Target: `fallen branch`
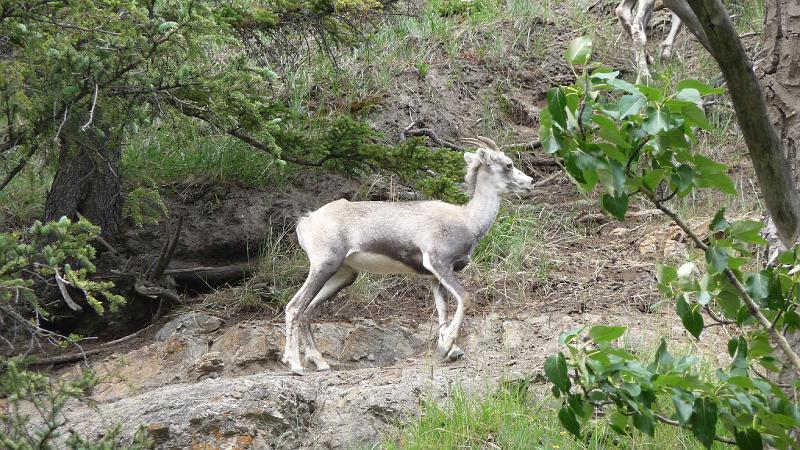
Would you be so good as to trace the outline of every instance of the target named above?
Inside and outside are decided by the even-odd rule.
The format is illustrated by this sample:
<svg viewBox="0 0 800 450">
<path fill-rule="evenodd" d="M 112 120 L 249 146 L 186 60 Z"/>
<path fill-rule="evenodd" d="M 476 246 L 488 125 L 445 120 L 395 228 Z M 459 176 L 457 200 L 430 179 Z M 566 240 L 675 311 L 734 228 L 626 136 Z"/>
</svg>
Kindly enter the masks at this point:
<svg viewBox="0 0 800 450">
<path fill-rule="evenodd" d="M 648 217 L 658 215 L 662 213 L 659 209 L 648 209 L 646 210 L 634 211 L 626 213 L 626 218 L 629 217 L 637 218 Z M 602 213 L 590 213 L 592 214 L 587 214 L 576 219 L 576 222 L 581 223 L 610 219 L 608 216 Z"/>
<path fill-rule="evenodd" d="M 406 140 L 408 136 L 426 136 L 436 145 L 441 148 L 447 148 L 458 151 L 464 152 L 466 149 L 448 141 L 441 139 L 431 128 L 425 128 L 423 123 L 419 121 L 412 121 L 410 125 L 409 125 L 400 132 L 400 143 Z"/>
<path fill-rule="evenodd" d="M 31 362 L 31 365 L 61 364 L 78 361 L 86 358 L 86 356 L 97 354 L 105 350 L 109 347 L 125 342 L 140 336 L 152 328 L 156 324 L 151 324 L 146 327 L 134 333 L 115 340 L 104 343 L 97 348 L 81 352 L 36 359 L 35 361 Z"/>
<path fill-rule="evenodd" d="M 564 173 L 560 171 L 554 173 L 543 179 L 538 181 L 533 184 L 533 187 L 536 188 L 547 185 L 563 175 Z"/>
</svg>

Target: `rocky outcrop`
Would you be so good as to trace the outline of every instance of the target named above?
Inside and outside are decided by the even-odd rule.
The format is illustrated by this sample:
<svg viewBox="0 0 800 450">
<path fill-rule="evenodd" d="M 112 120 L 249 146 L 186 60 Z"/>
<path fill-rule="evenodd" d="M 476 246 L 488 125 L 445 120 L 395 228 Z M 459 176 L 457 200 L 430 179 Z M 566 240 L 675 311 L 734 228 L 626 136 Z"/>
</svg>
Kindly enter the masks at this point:
<svg viewBox="0 0 800 450">
<path fill-rule="evenodd" d="M 475 392 L 490 389 L 502 378 L 537 377 L 546 356 L 558 348 L 558 332 L 589 322 L 614 322 L 613 318 L 585 314 L 581 316 L 539 314 L 517 319 L 502 318 L 495 313 L 469 319 L 462 348 L 467 352 L 464 358 L 448 365 L 441 362 L 433 349 L 437 330 L 432 322 L 380 325 L 366 318 L 349 323 L 331 322 L 316 325 L 317 344 L 334 369 L 330 372 L 312 372 L 303 377 L 294 376 L 277 360 L 283 344 L 283 328 L 266 321 L 244 322 L 225 329 L 214 329 L 215 319 L 180 316 L 165 326 L 159 334 L 167 338 L 123 355 L 108 358 L 94 365 L 103 380 L 94 390 L 95 407 L 73 404 L 65 413 L 72 429 L 91 438 L 119 423 L 127 437 L 143 426 L 159 449 L 186 449 L 361 448 L 391 438 L 395 425 L 416 416 L 420 402 L 426 398 L 446 401 L 449 392 L 456 386 Z"/>
</svg>

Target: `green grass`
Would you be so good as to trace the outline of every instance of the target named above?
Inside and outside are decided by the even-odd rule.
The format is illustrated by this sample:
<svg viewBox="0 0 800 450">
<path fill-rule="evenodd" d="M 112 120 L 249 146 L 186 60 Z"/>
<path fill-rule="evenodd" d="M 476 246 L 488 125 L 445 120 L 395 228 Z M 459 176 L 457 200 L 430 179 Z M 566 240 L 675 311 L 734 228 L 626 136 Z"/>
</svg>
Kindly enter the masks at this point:
<svg viewBox="0 0 800 450">
<path fill-rule="evenodd" d="M 407 424 L 400 426 L 394 435 L 387 436 L 381 446 L 387 450 L 460 449 L 589 449 L 596 450 L 613 448 L 624 449 L 699 449 L 704 448 L 692 437 L 690 432 L 667 425 L 657 424 L 653 438 L 637 432 L 628 436 L 620 436 L 608 427 L 605 420 L 599 417 L 583 425 L 582 439 L 578 440 L 561 427 L 557 414 L 555 401 L 549 396 L 542 397 L 529 392 L 527 381 L 501 382 L 501 387 L 483 395 L 470 395 L 460 388 L 455 388 L 444 402 L 429 398 L 422 402 L 419 415 Z M 716 443 L 713 448 L 726 448 Z"/>
<path fill-rule="evenodd" d="M 40 161 L 33 160 L 27 168 L 19 173 L 0 193 L 0 230 L 11 230 L 29 227 L 34 221 L 43 217 L 45 200 L 48 188 L 52 182 L 52 175 L 43 166 Z"/>
<path fill-rule="evenodd" d="M 418 415 L 409 421 L 397 425 L 396 431 L 385 438 L 381 447 L 387 449 L 539 449 L 699 449 L 703 448 L 690 431 L 657 422 L 653 438 L 636 431 L 624 437 L 611 430 L 599 409 L 592 419 L 582 425 L 582 439 L 577 439 L 561 426 L 557 414 L 561 401 L 545 393 L 550 384 L 533 385 L 529 378 L 512 380 L 500 379 L 499 387 L 485 389 L 484 394 L 468 394 L 464 388 L 456 387 L 442 400 L 429 396 L 421 403 Z M 653 360 L 662 333 L 671 334 L 666 325 L 655 341 L 644 333 L 626 333 L 621 342 L 627 349 L 639 354 L 643 361 Z M 702 377 L 713 377 L 716 357 L 690 343 L 681 343 L 675 338 L 668 338 L 670 351 L 677 356 L 689 354 L 700 356 L 703 360 L 697 367 Z M 660 411 L 672 411 L 673 407 L 670 399 L 659 399 Z M 717 433 L 725 435 L 724 426 L 720 424 Z M 712 449 L 728 448 L 716 442 Z M 639 326 L 640 331 L 646 332 L 647 326 Z"/>
<path fill-rule="evenodd" d="M 132 138 L 129 145 L 123 153 L 121 165 L 126 186 L 190 186 L 235 184 L 247 187 L 265 187 L 282 181 L 286 175 L 286 171 L 276 163 L 273 157 L 232 138 L 194 133 L 184 133 L 180 130 L 150 130 Z"/>
</svg>

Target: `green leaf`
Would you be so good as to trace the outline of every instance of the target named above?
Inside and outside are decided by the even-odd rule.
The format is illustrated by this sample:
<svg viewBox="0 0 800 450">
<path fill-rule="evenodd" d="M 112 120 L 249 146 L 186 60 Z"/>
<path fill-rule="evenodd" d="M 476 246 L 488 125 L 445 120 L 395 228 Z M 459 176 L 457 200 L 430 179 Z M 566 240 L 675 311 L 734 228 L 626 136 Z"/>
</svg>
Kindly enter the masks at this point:
<svg viewBox="0 0 800 450">
<path fill-rule="evenodd" d="M 618 196 L 613 196 L 605 192 L 602 197 L 601 204 L 604 210 L 611 214 L 619 220 L 624 220 L 628 207 L 629 198 L 627 194 L 621 191 Z"/>
<path fill-rule="evenodd" d="M 684 117 L 684 119 L 688 119 L 690 123 L 703 129 L 709 130 L 713 128 L 702 109 L 694 104 L 688 104 L 681 107 L 681 112 Z"/>
<path fill-rule="evenodd" d="M 655 425 L 653 417 L 642 413 L 634 415 L 633 419 L 633 423 L 636 428 L 643 433 L 649 436 L 653 437 Z"/>
<path fill-rule="evenodd" d="M 727 249 L 717 246 L 711 246 L 705 251 L 706 260 L 709 265 L 715 273 L 719 273 L 725 270 L 728 266 L 728 259 L 729 255 Z"/>
<path fill-rule="evenodd" d="M 656 169 L 648 172 L 642 176 L 642 181 L 649 190 L 655 190 L 661 182 L 665 175 L 668 169 Z"/>
<path fill-rule="evenodd" d="M 619 79 L 612 79 L 614 80 L 609 80 L 608 84 L 618 89 L 626 92 L 630 94 L 641 95 L 641 91 L 634 85 L 626 81 Z"/>
<path fill-rule="evenodd" d="M 568 393 L 571 385 L 568 375 L 568 369 L 565 358 L 562 352 L 560 352 L 556 355 L 552 355 L 548 357 L 545 363 L 544 368 L 545 375 L 548 379 L 562 393 Z"/>
<path fill-rule="evenodd" d="M 585 64 L 587 63 L 591 55 L 592 49 L 592 42 L 590 38 L 586 36 L 582 36 L 571 41 L 567 48 L 565 55 L 566 61 L 572 65 Z"/>
<path fill-rule="evenodd" d="M 709 230 L 714 232 L 719 231 L 725 230 L 730 224 L 724 217 L 725 212 L 725 208 L 720 208 L 716 213 L 709 226 Z"/>
<path fill-rule="evenodd" d="M 680 89 L 676 95 L 676 98 L 694 103 L 694 104 L 698 104 L 702 101 L 701 96 L 698 90 L 690 87 L 685 87 L 687 88 Z"/>
<path fill-rule="evenodd" d="M 695 181 L 697 186 L 703 188 L 718 188 L 723 192 L 730 195 L 736 195 L 737 193 L 735 186 L 727 173 L 718 172 L 714 173 L 706 173 L 698 172 Z"/>
<path fill-rule="evenodd" d="M 625 435 L 628 424 L 629 418 L 630 417 L 617 410 L 616 410 L 608 416 L 608 420 L 611 428 L 616 432 Z"/>
<path fill-rule="evenodd" d="M 565 405 L 560 408 L 558 414 L 559 420 L 564 428 L 576 437 L 580 439 L 580 427 L 577 420 L 574 412 L 570 408 Z"/>
<path fill-rule="evenodd" d="M 619 119 L 624 119 L 632 115 L 636 115 L 646 106 L 647 102 L 646 98 L 641 95 L 625 95 L 619 99 L 617 107 L 618 107 Z"/>
<path fill-rule="evenodd" d="M 756 273 L 752 274 L 748 274 L 745 280 L 745 286 L 748 293 L 754 300 L 760 300 L 766 298 L 769 293 L 768 287 L 769 279 L 762 273 Z"/>
<path fill-rule="evenodd" d="M 598 133 L 602 138 L 612 143 L 623 147 L 627 147 L 628 143 L 625 136 L 621 133 L 613 120 L 600 114 L 595 114 L 592 118 L 593 122 L 599 126 Z"/>
<path fill-rule="evenodd" d="M 761 235 L 761 230 L 763 227 L 763 223 L 759 221 L 749 220 L 735 221 L 729 228 L 728 232 L 732 238 L 743 242 L 763 245 L 767 245 L 768 243 Z"/>
<path fill-rule="evenodd" d="M 689 305 L 685 299 L 685 295 L 679 295 L 677 299 L 676 306 L 677 313 L 681 319 L 684 327 L 698 340 L 702 332 L 704 324 L 702 316 Z"/>
<path fill-rule="evenodd" d="M 589 332 L 589 336 L 593 341 L 597 343 L 614 341 L 623 335 L 626 330 L 626 326 L 609 326 L 600 324 L 592 327 Z"/>
<path fill-rule="evenodd" d="M 675 406 L 675 415 L 678 421 L 682 425 L 686 425 L 689 421 L 691 417 L 693 411 L 693 407 L 690 402 L 685 400 L 678 394 L 674 394 L 672 397 L 674 408 Z"/>
<path fill-rule="evenodd" d="M 684 193 L 689 191 L 693 185 L 695 174 L 691 166 L 682 163 L 677 170 L 673 171 L 670 182 L 673 188 L 677 190 L 680 193 Z"/>
<path fill-rule="evenodd" d="M 735 439 L 737 447 L 741 450 L 763 450 L 763 443 L 761 435 L 759 432 L 752 428 L 748 428 L 740 431 L 737 430 L 735 434 Z"/>
<path fill-rule="evenodd" d="M 566 96 L 563 90 L 557 87 L 548 91 L 547 96 L 547 103 L 548 107 L 547 109 L 553 121 L 563 129 L 567 129 L 567 120 L 566 107 L 567 103 Z"/>
<path fill-rule="evenodd" d="M 649 134 L 654 135 L 666 130 L 669 128 L 670 114 L 666 109 L 652 108 L 648 108 L 646 117 L 642 125 L 642 129 Z"/>
<path fill-rule="evenodd" d="M 677 278 L 677 270 L 675 267 L 658 263 L 656 267 L 656 275 L 658 283 L 669 283 Z"/>
<path fill-rule="evenodd" d="M 695 79 L 689 79 L 680 81 L 677 85 L 677 89 L 680 91 L 686 89 L 695 89 L 702 96 L 713 94 L 721 94 L 725 92 L 725 88 L 714 88 L 707 84 Z"/>
<path fill-rule="evenodd" d="M 717 404 L 711 397 L 701 397 L 696 399 L 693 405 L 694 411 L 691 417 L 691 428 L 694 435 L 706 448 L 710 448 L 714 441 L 716 434 L 716 427 L 718 416 Z"/>
</svg>

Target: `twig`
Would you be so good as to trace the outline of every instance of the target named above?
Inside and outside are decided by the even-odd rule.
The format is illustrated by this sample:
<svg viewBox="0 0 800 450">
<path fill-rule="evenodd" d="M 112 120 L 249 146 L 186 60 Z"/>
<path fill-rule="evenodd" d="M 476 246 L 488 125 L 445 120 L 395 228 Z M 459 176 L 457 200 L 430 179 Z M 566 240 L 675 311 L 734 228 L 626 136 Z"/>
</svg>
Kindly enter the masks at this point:
<svg viewBox="0 0 800 450">
<path fill-rule="evenodd" d="M 46 358 L 38 358 L 30 364 L 32 365 L 62 364 L 77 361 L 83 359 L 87 356 L 93 355 L 101 352 L 111 346 L 122 343 L 140 336 L 153 327 L 156 324 L 151 324 L 146 327 L 136 332 L 118 339 L 101 344 L 98 348 L 96 348 L 82 352 L 55 356 Z"/>
<path fill-rule="evenodd" d="M 60 136 L 63 127 L 67 119 L 70 106 L 71 105 L 67 105 L 64 110 L 64 113 L 62 121 L 58 128 L 53 140 L 56 145 L 58 145 L 58 140 Z"/>
<path fill-rule="evenodd" d="M 672 426 L 681 427 L 680 423 L 678 421 L 670 419 L 657 413 L 654 413 L 654 417 L 659 421 L 665 424 L 672 425 Z M 715 434 L 714 440 L 731 445 L 735 445 L 736 441 L 731 439 L 720 436 Z"/>
<path fill-rule="evenodd" d="M 88 120 L 80 129 L 83 133 L 86 131 L 92 122 L 96 105 L 98 95 L 99 87 L 95 82 L 95 87 L 92 105 L 90 110 L 90 114 Z"/>
<path fill-rule="evenodd" d="M 177 224 L 174 232 L 171 238 L 168 238 L 160 255 L 148 278 L 151 281 L 159 280 L 163 275 L 166 268 L 173 256 L 180 237 L 184 216 L 182 213 L 178 218 Z"/>
<path fill-rule="evenodd" d="M 734 273 L 729 268 L 725 268 L 723 272 L 746 305 L 749 312 L 770 335 L 781 349 L 794 367 L 796 372 L 800 374 L 800 358 L 783 335 L 773 327 L 769 320 L 763 315 L 759 307 L 752 298 Z M 697 248 L 703 251 L 707 251 L 708 247 L 677 214 L 661 203 L 652 191 L 643 186 L 639 189 L 654 205 L 672 219 L 691 239 Z"/>
<path fill-rule="evenodd" d="M 31 158 L 38 148 L 37 144 L 33 143 L 30 150 L 22 158 L 19 162 L 7 175 L 3 181 L 0 185 L 0 190 L 4 189 L 16 176 L 27 164 Z"/>
<path fill-rule="evenodd" d="M 546 185 L 550 183 L 554 180 L 561 176 L 563 176 L 564 172 L 558 171 L 543 179 L 534 183 L 532 187 L 537 188 Z"/>
<path fill-rule="evenodd" d="M 59 272 L 56 268 L 55 275 L 55 280 L 57 284 L 63 299 L 68 306 L 74 311 L 82 311 L 82 307 L 73 301 L 65 285 L 72 285 L 69 282 L 61 277 Z"/>
</svg>

